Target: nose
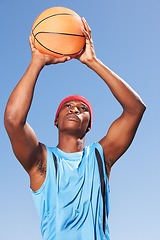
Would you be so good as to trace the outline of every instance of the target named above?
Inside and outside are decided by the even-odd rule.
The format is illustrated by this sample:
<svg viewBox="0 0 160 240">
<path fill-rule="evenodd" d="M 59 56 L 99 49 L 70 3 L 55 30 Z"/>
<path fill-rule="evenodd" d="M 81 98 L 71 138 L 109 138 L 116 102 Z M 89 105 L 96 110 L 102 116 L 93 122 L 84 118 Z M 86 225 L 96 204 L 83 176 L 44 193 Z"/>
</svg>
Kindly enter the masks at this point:
<svg viewBox="0 0 160 240">
<path fill-rule="evenodd" d="M 78 114 L 79 113 L 79 109 L 75 106 L 72 106 L 70 109 L 71 114 L 72 113 L 74 113 Z"/>
</svg>

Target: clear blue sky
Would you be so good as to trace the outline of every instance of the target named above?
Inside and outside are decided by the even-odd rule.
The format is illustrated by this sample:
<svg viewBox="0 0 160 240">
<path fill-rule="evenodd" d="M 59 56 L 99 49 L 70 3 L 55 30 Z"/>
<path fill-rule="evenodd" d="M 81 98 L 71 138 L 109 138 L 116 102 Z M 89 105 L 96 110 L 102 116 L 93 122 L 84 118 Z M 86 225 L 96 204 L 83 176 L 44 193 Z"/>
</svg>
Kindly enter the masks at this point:
<svg viewBox="0 0 160 240">
<path fill-rule="evenodd" d="M 12 153 L 11 146 L 3 125 L 3 118 L 6 102 L 12 90 L 24 73 L 31 59 L 31 55 L 28 40 L 32 25 L 36 17 L 45 9 L 56 6 L 62 6 L 70 8 L 86 18 L 92 30 L 92 35 L 97 57 L 132 86 L 142 98 L 147 106 L 144 116 L 132 145 L 113 167 L 110 180 L 110 214 L 109 219 L 111 236 L 111 240 L 160 240 L 159 228 L 160 224 L 160 158 L 159 154 L 160 144 L 160 115 L 159 111 L 160 97 L 159 91 L 160 87 L 160 0 L 137 0 L 133 1 L 123 0 L 111 0 L 87 1 L 63 0 L 57 1 L 43 0 L 35 1 L 31 0 L 25 1 L 15 0 L 17 1 L 0 0 L 0 7 L 1 11 L 0 18 L 1 33 L 0 44 L 1 63 L 0 114 L 0 151 L 1 155 L 0 180 L 1 185 L 0 202 L 0 240 L 41 240 L 40 222 L 31 197 L 29 186 L 29 178 Z M 28 121 L 36 133 L 39 140 L 50 146 L 55 146 L 57 142 L 57 130 L 53 125 L 54 116 L 59 102 L 66 96 L 70 94 L 79 94 L 85 96 L 92 104 L 94 111 L 94 117 L 93 128 L 86 138 L 86 145 L 102 138 L 110 125 L 121 113 L 122 109 L 103 82 L 96 74 L 76 60 L 63 64 L 45 67 L 39 77 L 32 106 L 28 117 Z"/>
</svg>

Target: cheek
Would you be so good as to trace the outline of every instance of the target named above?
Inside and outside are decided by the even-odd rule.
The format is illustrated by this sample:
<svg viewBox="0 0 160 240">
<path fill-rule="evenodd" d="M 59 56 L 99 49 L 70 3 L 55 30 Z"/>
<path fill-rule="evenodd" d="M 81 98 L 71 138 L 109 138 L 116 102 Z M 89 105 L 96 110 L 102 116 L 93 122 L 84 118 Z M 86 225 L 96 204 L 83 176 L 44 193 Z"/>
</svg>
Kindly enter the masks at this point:
<svg viewBox="0 0 160 240">
<path fill-rule="evenodd" d="M 58 126 L 62 124 L 64 116 L 63 115 L 63 111 L 61 112 L 60 110 L 57 120 L 57 124 Z"/>
<path fill-rule="evenodd" d="M 61 113 L 58 118 L 58 126 L 62 125 L 63 123 L 63 115 Z"/>
<path fill-rule="evenodd" d="M 84 114 L 83 118 L 83 122 L 85 125 L 86 123 L 88 127 L 88 125 L 90 120 L 90 115 L 88 114 Z"/>
</svg>

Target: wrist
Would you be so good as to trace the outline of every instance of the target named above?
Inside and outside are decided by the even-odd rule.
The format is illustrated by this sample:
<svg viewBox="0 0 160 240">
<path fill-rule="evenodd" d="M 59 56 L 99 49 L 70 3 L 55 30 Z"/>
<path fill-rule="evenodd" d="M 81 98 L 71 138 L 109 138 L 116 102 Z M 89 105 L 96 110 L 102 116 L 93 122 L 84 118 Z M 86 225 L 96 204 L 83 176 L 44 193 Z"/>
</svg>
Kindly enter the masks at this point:
<svg viewBox="0 0 160 240">
<path fill-rule="evenodd" d="M 33 65 L 35 69 L 36 67 L 38 71 L 39 68 L 39 70 L 43 70 L 42 69 L 45 65 L 44 57 L 37 57 L 33 56 L 31 61 L 31 65 Z"/>
<path fill-rule="evenodd" d="M 99 62 L 100 62 L 98 58 L 94 57 L 93 58 L 87 61 L 86 62 L 85 64 L 90 68 L 93 70 L 94 70 L 94 69 Z"/>
</svg>

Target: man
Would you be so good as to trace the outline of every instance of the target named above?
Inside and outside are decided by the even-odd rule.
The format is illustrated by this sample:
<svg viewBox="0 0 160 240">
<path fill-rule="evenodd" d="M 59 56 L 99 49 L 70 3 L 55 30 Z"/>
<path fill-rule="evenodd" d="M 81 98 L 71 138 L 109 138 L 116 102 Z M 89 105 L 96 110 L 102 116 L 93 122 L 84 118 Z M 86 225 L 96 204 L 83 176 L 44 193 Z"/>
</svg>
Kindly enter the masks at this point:
<svg viewBox="0 0 160 240">
<path fill-rule="evenodd" d="M 54 64 L 70 60 L 70 57 L 57 58 L 47 55 L 43 55 L 35 49 L 30 38 L 30 43 L 32 54 L 32 59 L 26 72 L 13 91 L 10 97 L 6 107 L 4 122 L 13 148 L 14 154 L 28 173 L 30 177 L 30 183 L 35 203 L 41 219 L 41 227 L 42 235 L 44 240 L 79 239 L 95 239 L 99 240 L 104 239 L 109 239 L 108 217 L 108 184 L 111 168 L 114 164 L 127 149 L 131 143 L 133 139 L 143 114 L 145 110 L 145 106 L 139 96 L 119 77 L 98 60 L 96 57 L 91 36 L 91 30 L 83 17 L 84 30 L 82 29 L 86 38 L 86 44 L 84 50 L 76 58 L 91 69 L 101 77 L 123 108 L 123 112 L 121 116 L 113 122 L 108 131 L 106 136 L 98 142 L 84 148 L 84 141 L 86 133 L 91 130 L 92 122 L 92 109 L 90 104 L 85 98 L 76 95 L 68 97 L 62 101 L 57 111 L 55 122 L 59 132 L 59 139 L 57 147 L 50 148 L 39 142 L 33 130 L 26 121 L 28 112 L 31 105 L 35 86 L 39 73 L 45 65 Z"/>
</svg>

